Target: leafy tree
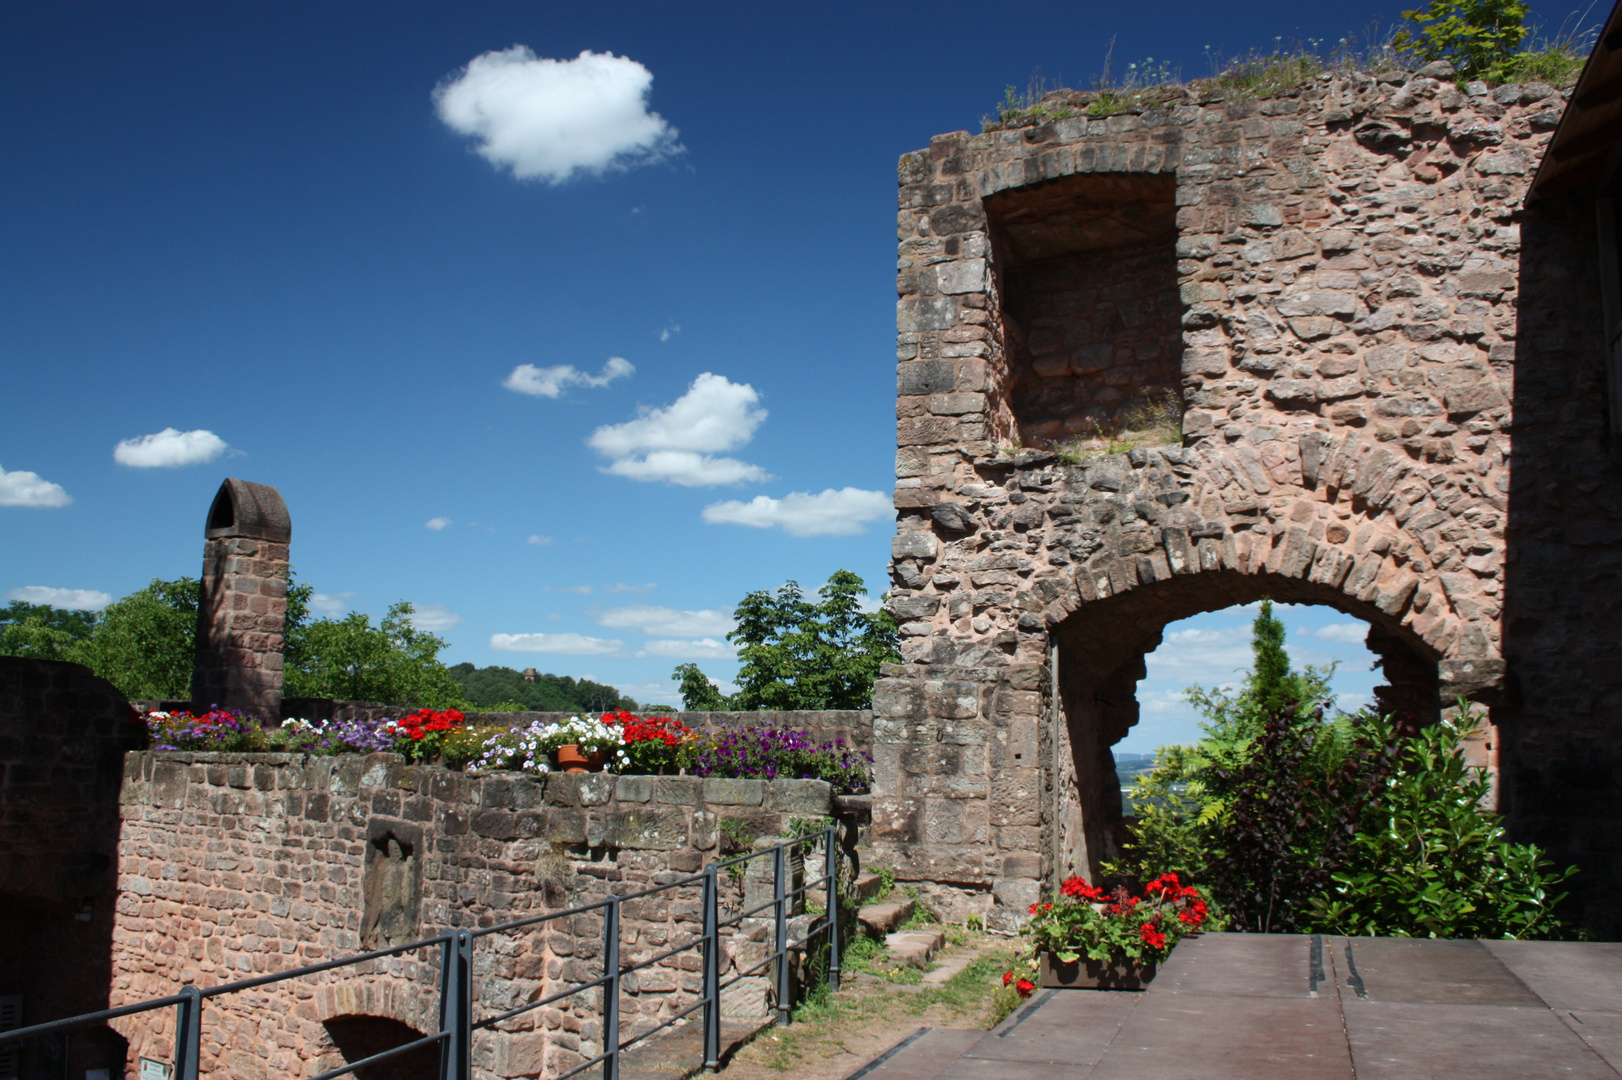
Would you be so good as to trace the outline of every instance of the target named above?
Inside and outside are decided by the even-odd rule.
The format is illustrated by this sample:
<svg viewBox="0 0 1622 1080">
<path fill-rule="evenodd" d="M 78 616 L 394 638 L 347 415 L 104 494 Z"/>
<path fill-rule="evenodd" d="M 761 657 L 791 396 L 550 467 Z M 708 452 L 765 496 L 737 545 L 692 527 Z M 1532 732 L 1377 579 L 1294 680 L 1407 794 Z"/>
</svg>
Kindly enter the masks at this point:
<svg viewBox="0 0 1622 1080">
<path fill-rule="evenodd" d="M 707 678 L 695 663 L 688 662 L 677 666 L 672 675 L 679 681 L 679 690 L 683 703 L 683 708 L 690 711 L 727 711 L 733 708 L 732 699 L 723 694 L 716 685 Z"/>
<path fill-rule="evenodd" d="M 1473 79 L 1506 62 L 1515 55 L 1529 32 L 1523 23 L 1531 8 L 1522 0 L 1432 0 L 1425 8 L 1403 12 L 1403 17 L 1413 25 L 1414 31 L 1402 30 L 1393 39 L 1392 45 L 1399 50 L 1416 52 L 1425 61 L 1446 60 L 1452 63 L 1460 77 Z"/>
<path fill-rule="evenodd" d="M 442 709 L 465 706 L 461 687 L 437 657 L 447 644 L 438 636 L 416 629 L 409 620 L 414 606 L 403 600 L 391 606 L 377 627 L 371 624 L 369 616 L 357 612 L 340 619 L 289 619 L 284 650 L 284 692 L 286 696 L 371 701 L 392 705 Z"/>
<path fill-rule="evenodd" d="M 742 665 L 736 680 L 739 690 L 726 700 L 692 663 L 678 667 L 673 676 L 681 681 L 686 708 L 718 708 L 717 701 L 739 710 L 853 709 L 868 707 L 880 663 L 899 661 L 897 626 L 888 612 L 863 612 L 860 599 L 865 595 L 863 579 L 849 571 L 839 569 L 819 591 L 813 603 L 793 581 L 776 590 L 750 592 L 734 610 L 736 626 L 727 638 L 737 644 Z"/>
<path fill-rule="evenodd" d="M 171 581 L 155 579 L 145 588 L 109 605 L 102 611 L 89 636 L 67 645 L 59 658 L 84 664 L 132 699 L 176 699 L 189 697 L 194 664 L 194 644 L 199 596 L 199 580 L 185 577 Z"/>
<path fill-rule="evenodd" d="M 89 637 L 96 623 L 96 614 L 89 612 L 14 601 L 0 611 L 0 654 L 44 659 L 61 660 L 72 645 Z"/>
</svg>

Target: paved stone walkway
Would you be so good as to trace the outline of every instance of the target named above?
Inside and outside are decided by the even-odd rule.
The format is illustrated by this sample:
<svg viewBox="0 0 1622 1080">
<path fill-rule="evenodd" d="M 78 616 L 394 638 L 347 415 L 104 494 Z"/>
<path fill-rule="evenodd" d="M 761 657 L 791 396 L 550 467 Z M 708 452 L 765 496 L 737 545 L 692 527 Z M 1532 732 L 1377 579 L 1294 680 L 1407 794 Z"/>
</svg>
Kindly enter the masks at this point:
<svg viewBox="0 0 1622 1080">
<path fill-rule="evenodd" d="M 1147 1080 L 1287 1078 L 1291 1080 L 1485 1080 L 1553 1077 L 1616 1080 L 1622 1075 L 1622 944 L 1412 940 L 1209 933 L 1182 941 L 1147 992 L 1042 991 L 990 1033 L 920 1029 L 889 1052 L 850 1076 L 850 1080 Z"/>
</svg>

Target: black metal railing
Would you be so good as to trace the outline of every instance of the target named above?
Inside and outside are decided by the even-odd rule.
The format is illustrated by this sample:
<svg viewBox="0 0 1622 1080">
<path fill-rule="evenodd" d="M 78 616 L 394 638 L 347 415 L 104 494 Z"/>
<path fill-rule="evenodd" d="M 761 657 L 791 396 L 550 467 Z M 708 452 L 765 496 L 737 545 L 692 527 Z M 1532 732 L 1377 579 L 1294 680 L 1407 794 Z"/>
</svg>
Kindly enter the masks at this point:
<svg viewBox="0 0 1622 1080">
<path fill-rule="evenodd" d="M 622 896 L 612 895 L 588 904 L 476 930 L 453 929 L 411 943 L 208 988 L 188 986 L 173 995 L 0 1033 L 0 1045 L 97 1025 L 114 1019 L 175 1006 L 172 1080 L 200 1080 L 203 1004 L 207 999 L 417 951 L 438 948 L 440 957 L 438 1029 L 433 1033 L 320 1074 L 309 1080 L 330 1080 L 428 1046 L 440 1046 L 442 1080 L 471 1080 L 471 1045 L 473 1033 L 601 987 L 603 1051 L 549 1080 L 563 1080 L 601 1064 L 604 1080 L 618 1080 L 621 1052 L 702 1010 L 704 1067 L 713 1071 L 720 1065 L 722 992 L 742 980 L 775 965 L 776 1024 L 790 1023 L 792 1002 L 791 951 L 825 938 L 830 990 L 840 989 L 839 854 L 835 825 L 815 834 L 709 864 L 699 873 Z M 598 911 L 602 912 L 603 974 L 537 1000 L 477 1020 L 473 1019 L 472 964 L 476 940 Z M 620 1037 L 620 998 L 625 978 L 690 949 L 701 951 L 701 994 L 693 1004 L 627 1040 Z M 622 905 L 693 885 L 701 886 L 701 931 L 697 936 L 628 966 L 620 964 Z M 763 959 L 721 982 L 721 933 L 769 910 L 773 921 L 773 948 Z M 770 857 L 772 865 L 772 900 L 721 918 L 719 873 L 736 874 L 754 860 Z M 800 939 L 789 939 L 789 913 L 799 899 L 817 887 L 823 889 L 827 907 Z M 825 873 L 790 887 L 786 874 L 790 857 L 814 848 L 820 834 Z"/>
</svg>

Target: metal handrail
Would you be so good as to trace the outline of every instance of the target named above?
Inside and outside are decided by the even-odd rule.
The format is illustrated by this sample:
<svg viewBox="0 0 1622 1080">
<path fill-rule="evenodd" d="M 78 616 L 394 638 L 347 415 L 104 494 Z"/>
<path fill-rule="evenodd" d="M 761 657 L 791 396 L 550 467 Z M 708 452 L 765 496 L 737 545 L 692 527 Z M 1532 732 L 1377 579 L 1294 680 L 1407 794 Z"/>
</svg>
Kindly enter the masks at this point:
<svg viewBox="0 0 1622 1080">
<path fill-rule="evenodd" d="M 442 1080 L 471 1080 L 471 1034 L 580 993 L 602 989 L 601 1028 L 604 1034 L 604 1051 L 552 1079 L 563 1080 L 601 1063 L 604 1080 L 618 1080 L 620 1053 L 702 1009 L 704 1030 L 704 1067 L 718 1069 L 721 991 L 776 963 L 777 1025 L 791 1022 L 789 952 L 825 934 L 830 948 L 829 986 L 837 992 L 840 978 L 837 826 L 830 825 L 821 831 L 825 873 L 790 890 L 786 881 L 788 851 L 815 845 L 814 837 L 802 837 L 706 865 L 702 872 L 627 894 L 475 930 L 447 930 L 417 941 L 206 988 L 190 984 L 176 994 L 0 1033 L 0 1045 L 89 1026 L 170 1006 L 177 1008 L 174 1039 L 174 1080 L 199 1080 L 203 1003 L 207 999 L 434 947 L 441 951 L 439 1024 L 433 1033 L 310 1078 L 330 1080 L 430 1045 L 440 1045 Z M 603 974 L 510 1010 L 474 1021 L 472 1014 L 472 955 L 474 940 L 596 911 L 603 912 Z M 619 1002 L 623 978 L 694 948 L 702 951 L 702 992 L 694 1003 L 628 1040 L 619 1038 Z M 629 965 L 620 962 L 621 913 L 623 904 L 694 884 L 701 887 L 702 932 L 695 938 Z M 774 924 L 773 948 L 761 960 L 723 983 L 719 978 L 720 931 L 769 910 Z M 719 908 L 719 872 L 767 856 L 773 861 L 773 895 L 770 901 L 721 920 Z M 828 908 L 801 939 L 791 939 L 787 930 L 788 912 L 795 899 L 818 887 L 827 887 Z"/>
</svg>

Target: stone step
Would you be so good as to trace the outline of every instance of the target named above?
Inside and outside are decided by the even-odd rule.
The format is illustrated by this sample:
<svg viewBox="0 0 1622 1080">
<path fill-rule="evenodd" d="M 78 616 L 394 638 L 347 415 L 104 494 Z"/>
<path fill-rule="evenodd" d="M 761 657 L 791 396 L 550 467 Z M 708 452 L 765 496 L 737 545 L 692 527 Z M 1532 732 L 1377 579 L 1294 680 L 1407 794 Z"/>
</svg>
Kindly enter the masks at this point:
<svg viewBox="0 0 1622 1080">
<path fill-rule="evenodd" d="M 852 885 L 852 889 L 858 902 L 865 902 L 878 897 L 882 887 L 882 880 L 879 875 L 871 873 L 864 873 L 857 876 Z"/>
<path fill-rule="evenodd" d="M 922 969 L 926 967 L 931 957 L 944 946 L 946 938 L 943 930 L 915 930 L 888 934 L 885 940 L 889 956 L 897 963 Z"/>
<path fill-rule="evenodd" d="M 981 953 L 979 949 L 966 949 L 944 960 L 937 967 L 923 974 L 921 982 L 927 985 L 944 984 L 955 975 L 962 971 L 970 964 L 980 957 Z"/>
<path fill-rule="evenodd" d="M 865 905 L 858 910 L 858 920 L 866 931 L 874 936 L 889 934 L 894 931 L 914 913 L 915 902 L 909 898 L 904 901 Z"/>
</svg>

